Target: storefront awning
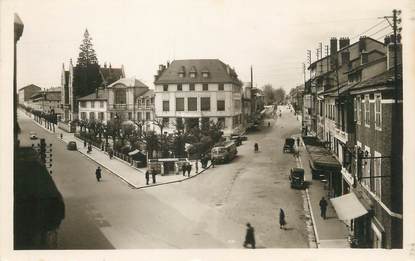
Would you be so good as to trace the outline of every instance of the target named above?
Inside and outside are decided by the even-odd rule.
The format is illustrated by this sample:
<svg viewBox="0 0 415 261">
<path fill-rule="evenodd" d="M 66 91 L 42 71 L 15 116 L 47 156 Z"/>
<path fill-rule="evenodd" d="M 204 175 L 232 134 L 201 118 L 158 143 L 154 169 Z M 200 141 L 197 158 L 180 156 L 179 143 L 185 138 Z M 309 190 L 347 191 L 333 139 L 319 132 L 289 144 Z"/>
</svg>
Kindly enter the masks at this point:
<svg viewBox="0 0 415 261">
<path fill-rule="evenodd" d="M 350 193 L 339 197 L 338 197 L 330 199 L 333 206 L 336 211 L 337 215 L 340 220 L 350 220 L 364 215 L 368 213 L 368 212 L 353 192 Z"/>
</svg>

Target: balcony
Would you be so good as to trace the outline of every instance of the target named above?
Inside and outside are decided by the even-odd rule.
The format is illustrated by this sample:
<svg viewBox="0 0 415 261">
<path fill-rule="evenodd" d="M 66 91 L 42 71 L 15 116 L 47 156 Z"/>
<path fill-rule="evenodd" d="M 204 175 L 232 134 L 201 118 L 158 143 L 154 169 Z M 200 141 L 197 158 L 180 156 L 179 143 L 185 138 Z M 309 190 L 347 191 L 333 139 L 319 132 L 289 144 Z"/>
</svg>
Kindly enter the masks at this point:
<svg viewBox="0 0 415 261">
<path fill-rule="evenodd" d="M 111 110 L 123 111 L 124 110 L 133 110 L 133 106 L 132 106 L 125 104 L 109 104 L 108 109 Z"/>
<path fill-rule="evenodd" d="M 344 143 L 346 143 L 348 140 L 348 133 L 342 130 L 342 126 L 338 123 L 336 122 L 334 130 L 334 134 L 335 138 L 339 140 Z"/>
</svg>

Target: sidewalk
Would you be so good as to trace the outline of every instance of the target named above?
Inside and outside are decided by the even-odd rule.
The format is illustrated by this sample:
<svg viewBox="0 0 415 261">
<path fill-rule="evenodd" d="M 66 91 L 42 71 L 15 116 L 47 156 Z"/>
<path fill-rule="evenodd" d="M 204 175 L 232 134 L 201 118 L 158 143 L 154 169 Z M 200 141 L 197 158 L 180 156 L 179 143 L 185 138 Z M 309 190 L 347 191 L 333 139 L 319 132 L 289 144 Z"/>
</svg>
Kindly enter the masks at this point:
<svg viewBox="0 0 415 261">
<path fill-rule="evenodd" d="M 70 141 L 76 141 L 78 152 L 92 160 L 113 174 L 117 176 L 133 188 L 137 189 L 162 185 L 176 182 L 180 182 L 196 176 L 207 170 L 201 167 L 201 163 L 198 161 L 198 171 L 196 174 L 196 169 L 195 162 L 192 162 L 192 169 L 190 177 L 184 177 L 180 171 L 179 174 L 161 175 L 156 175 L 156 183 L 152 184 L 151 174 L 149 185 L 146 185 L 145 174 L 147 168 L 137 168 L 130 165 L 129 163 L 115 157 L 110 160 L 108 154 L 99 148 L 93 146 L 92 152 L 87 154 L 87 148 L 84 148 L 83 141 L 75 137 L 73 133 L 68 133 L 63 130 L 56 127 L 54 132 L 49 130 L 42 125 L 33 120 L 33 118 L 20 110 L 19 115 L 32 119 L 35 124 L 47 131 L 53 134 L 55 134 L 57 139 L 62 141 L 67 144 Z M 62 133 L 62 139 L 59 137 Z"/>
<path fill-rule="evenodd" d="M 305 174 L 305 180 L 310 184 L 306 192 L 308 194 L 310 207 L 312 216 L 313 225 L 315 232 L 316 243 L 318 248 L 350 248 L 349 244 L 347 240 L 348 236 L 348 230 L 345 223 L 337 219 L 337 215 L 327 196 L 327 192 L 324 188 L 324 184 L 318 180 L 314 180 L 313 181 L 309 164 L 309 154 L 305 148 L 304 144 L 301 140 L 300 149 L 300 167 L 304 168 Z M 319 201 L 324 196 L 328 203 L 326 215 L 328 217 L 324 220 L 320 215 Z"/>
</svg>

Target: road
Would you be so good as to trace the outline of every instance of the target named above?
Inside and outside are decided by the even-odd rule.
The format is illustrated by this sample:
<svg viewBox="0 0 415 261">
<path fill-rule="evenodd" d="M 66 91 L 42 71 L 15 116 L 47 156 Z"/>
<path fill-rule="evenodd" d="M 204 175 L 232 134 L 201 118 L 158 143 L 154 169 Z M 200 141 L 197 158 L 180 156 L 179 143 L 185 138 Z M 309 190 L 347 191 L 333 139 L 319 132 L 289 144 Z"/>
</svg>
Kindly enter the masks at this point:
<svg viewBox="0 0 415 261">
<path fill-rule="evenodd" d="M 99 184 L 95 179 L 94 172 L 97 165 L 77 152 L 67 151 L 63 143 L 54 135 L 40 128 L 30 120 L 19 116 L 22 144 L 30 144 L 28 137 L 29 131 L 34 131 L 53 145 L 53 178 L 64 198 L 66 207 L 66 216 L 60 227 L 58 247 L 62 249 L 112 249 L 175 248 L 181 249 L 204 248 L 242 248 L 245 232 L 245 225 L 248 221 L 253 225 L 258 248 L 308 248 L 307 232 L 303 207 L 303 196 L 301 191 L 289 189 L 288 170 L 297 164 L 291 154 L 282 154 L 283 138 L 299 132 L 299 123 L 291 112 L 283 112 L 283 116 L 276 121 L 270 120 L 272 126 L 248 135 L 248 141 L 238 148 L 238 156 L 232 163 L 219 165 L 194 178 L 184 182 L 136 190 L 132 189 L 115 176 L 103 171 L 103 181 Z M 279 208 L 283 208 L 286 214 L 288 230 L 279 230 L 278 218 Z M 259 145 L 260 151 L 254 154 L 253 145 L 256 141 Z"/>
</svg>

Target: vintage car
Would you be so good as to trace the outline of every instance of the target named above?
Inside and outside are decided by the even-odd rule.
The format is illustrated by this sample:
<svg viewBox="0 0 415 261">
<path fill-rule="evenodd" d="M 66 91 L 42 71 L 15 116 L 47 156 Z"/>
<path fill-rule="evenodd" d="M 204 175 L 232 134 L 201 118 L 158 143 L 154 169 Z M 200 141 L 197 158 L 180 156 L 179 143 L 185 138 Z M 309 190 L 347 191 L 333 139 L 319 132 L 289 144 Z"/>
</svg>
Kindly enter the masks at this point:
<svg viewBox="0 0 415 261">
<path fill-rule="evenodd" d="M 211 159 L 215 161 L 215 163 L 222 163 L 229 162 L 236 157 L 237 153 L 237 151 L 236 144 L 232 141 L 227 141 L 229 142 L 224 142 L 220 144 L 215 145 L 212 149 L 211 152 Z"/>
<path fill-rule="evenodd" d="M 300 168 L 291 168 L 289 177 L 291 188 L 303 189 L 306 187 L 304 179 L 304 169 Z"/>
<path fill-rule="evenodd" d="M 286 152 L 291 152 L 291 153 L 295 151 L 295 147 L 294 149 L 295 143 L 295 139 L 293 138 L 286 138 L 285 141 L 283 148 L 283 152 L 285 153 Z"/>
<path fill-rule="evenodd" d="M 34 139 L 33 140 L 38 138 L 36 133 L 32 131 L 29 133 L 29 135 L 30 139 Z"/>
<path fill-rule="evenodd" d="M 246 141 L 247 140 L 247 136 L 235 135 L 231 135 L 230 140 L 233 141 L 234 141 L 235 145 L 238 146 L 242 145 L 242 141 Z"/>
<path fill-rule="evenodd" d="M 75 141 L 69 141 L 69 143 L 67 145 L 67 149 L 70 150 L 77 150 L 77 145 Z"/>
</svg>

